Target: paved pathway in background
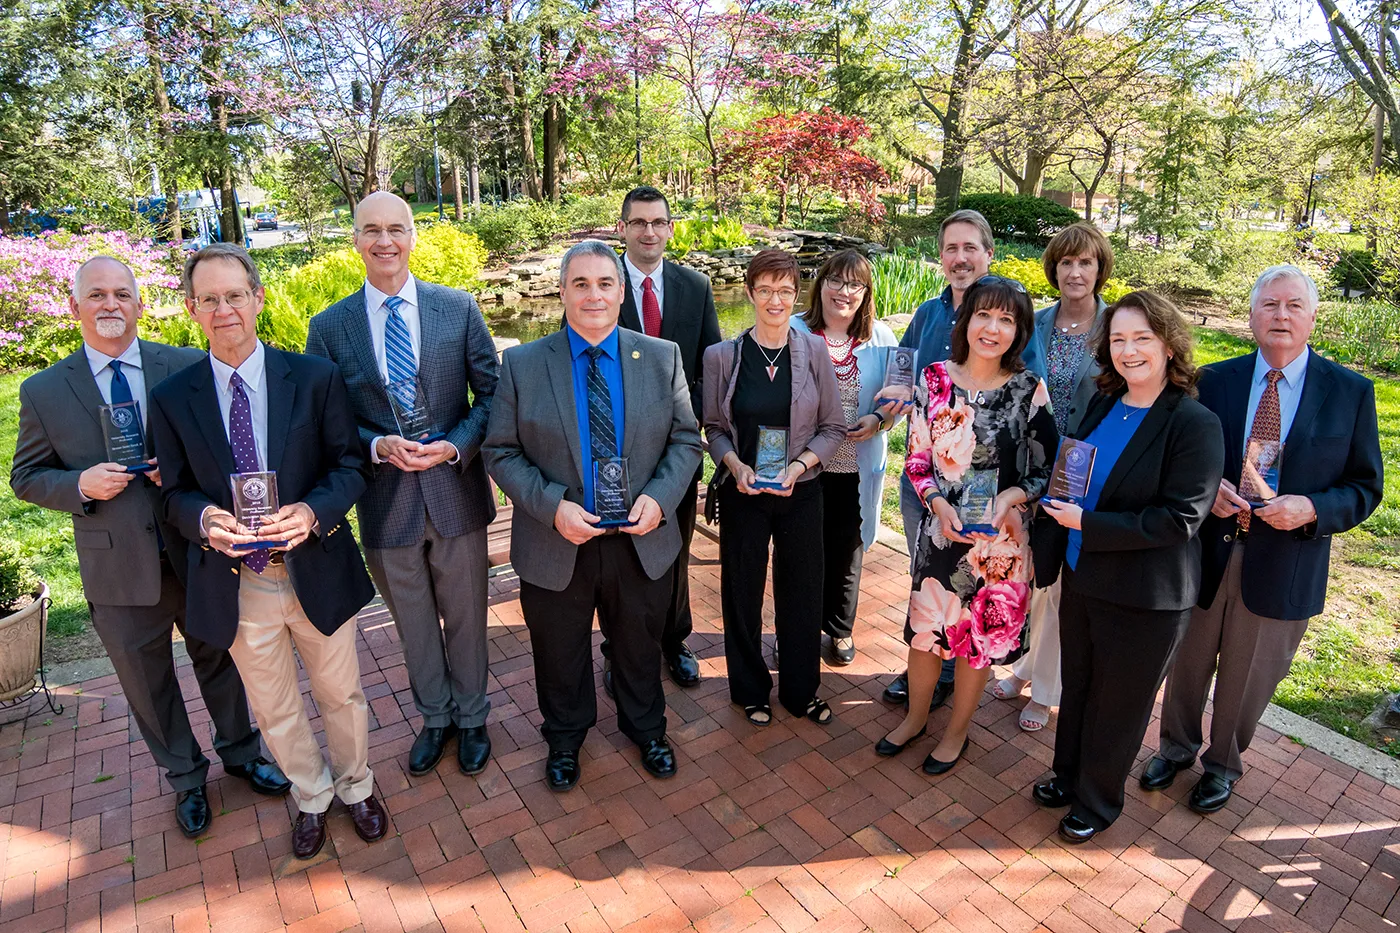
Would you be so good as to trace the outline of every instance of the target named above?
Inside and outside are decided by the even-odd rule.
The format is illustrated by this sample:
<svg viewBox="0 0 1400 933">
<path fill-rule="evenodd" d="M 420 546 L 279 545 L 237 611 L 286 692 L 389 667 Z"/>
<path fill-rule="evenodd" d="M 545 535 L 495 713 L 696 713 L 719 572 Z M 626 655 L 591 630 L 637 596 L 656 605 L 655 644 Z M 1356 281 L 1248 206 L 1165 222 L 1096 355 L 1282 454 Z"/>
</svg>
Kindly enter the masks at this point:
<svg viewBox="0 0 1400 933">
<path fill-rule="evenodd" d="M 780 713 L 768 729 L 753 728 L 728 701 L 718 615 L 717 547 L 698 536 L 692 587 L 705 682 L 692 692 L 666 685 L 680 773 L 666 782 L 647 777 L 599 688 L 600 725 L 585 744 L 580 787 L 561 796 L 545 788 L 529 642 L 510 577 L 493 581 L 491 631 L 492 764 L 479 778 L 462 777 L 449 754 L 435 774 L 411 779 L 402 765 L 417 725 L 397 637 L 382 607 L 360 617 L 360 664 L 372 708 L 371 757 L 379 793 L 393 819 L 387 838 L 370 846 L 357 839 L 343 807 L 333 806 L 327 849 L 310 864 L 290 858 L 290 800 L 259 798 L 215 764 L 209 776 L 214 825 L 201 841 L 183 839 L 172 818 L 174 799 L 138 737 L 113 676 L 62 689 L 66 710 L 0 727 L 0 932 L 155 930 L 260 933 L 267 930 L 630 931 L 935 931 L 950 933 L 1125 933 L 1129 931 L 1396 933 L 1400 912 L 1400 791 L 1263 728 L 1247 758 L 1249 769 L 1227 809 L 1204 819 L 1181 804 L 1195 778 L 1183 778 L 1168 794 L 1142 794 L 1133 783 L 1123 819 L 1088 846 L 1064 847 L 1053 832 L 1059 815 L 1033 806 L 1028 787 L 1048 772 L 1054 731 L 1025 735 L 1015 725 L 1020 704 L 986 699 L 977 715 L 969 753 L 953 772 L 934 780 L 917 770 L 931 738 L 893 760 L 877 758 L 870 747 L 900 716 L 878 700 L 883 681 L 904 662 L 900 633 L 907 594 L 906 558 L 880 545 L 867 558 L 857 665 L 823 676 L 837 719 L 829 729 Z M 210 723 L 185 665 L 181 681 L 207 750 Z"/>
</svg>

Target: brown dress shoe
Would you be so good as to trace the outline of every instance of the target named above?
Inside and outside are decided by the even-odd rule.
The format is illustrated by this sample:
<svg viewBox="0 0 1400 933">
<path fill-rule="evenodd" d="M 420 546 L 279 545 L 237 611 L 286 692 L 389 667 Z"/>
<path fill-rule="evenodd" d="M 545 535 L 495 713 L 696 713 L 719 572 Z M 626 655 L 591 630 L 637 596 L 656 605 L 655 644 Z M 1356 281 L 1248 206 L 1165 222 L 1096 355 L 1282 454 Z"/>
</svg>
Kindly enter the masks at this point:
<svg viewBox="0 0 1400 933">
<path fill-rule="evenodd" d="M 299 812 L 292 829 L 292 845 L 294 855 L 299 859 L 311 859 L 322 849 L 326 839 L 326 826 L 325 813 L 309 813 Z"/>
<path fill-rule="evenodd" d="M 371 796 L 362 801 L 347 806 L 357 834 L 366 842 L 376 841 L 386 834 L 388 820 L 387 815 L 375 797 Z"/>
</svg>

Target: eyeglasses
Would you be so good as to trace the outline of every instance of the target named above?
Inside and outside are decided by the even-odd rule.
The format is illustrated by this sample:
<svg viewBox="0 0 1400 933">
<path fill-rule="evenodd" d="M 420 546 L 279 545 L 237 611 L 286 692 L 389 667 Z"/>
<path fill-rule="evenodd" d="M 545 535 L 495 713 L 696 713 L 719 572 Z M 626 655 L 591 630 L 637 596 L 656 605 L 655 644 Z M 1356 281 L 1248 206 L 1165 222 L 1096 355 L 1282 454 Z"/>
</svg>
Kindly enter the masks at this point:
<svg viewBox="0 0 1400 933">
<path fill-rule="evenodd" d="M 650 221 L 638 219 L 627 221 L 626 225 L 630 232 L 634 234 L 641 234 L 650 229 L 652 229 L 658 232 L 663 232 L 671 226 L 672 221 L 669 219 Z"/>
<path fill-rule="evenodd" d="M 194 301 L 196 308 L 201 312 L 210 314 L 214 313 L 219 309 L 221 302 L 226 304 L 234 310 L 241 310 L 249 305 L 253 296 L 250 291 L 237 291 L 222 295 L 204 295 L 196 297 Z"/>
<path fill-rule="evenodd" d="M 858 295 L 867 290 L 867 285 L 861 282 L 852 280 L 843 280 L 832 278 L 827 278 L 822 283 L 824 289 L 834 292 Z"/>
<path fill-rule="evenodd" d="M 358 235 L 372 241 L 378 241 L 383 233 L 387 233 L 390 238 L 395 241 L 401 241 L 406 239 L 412 234 L 412 228 L 399 225 L 393 225 L 386 228 L 375 226 L 368 226 L 360 229 Z"/>
<path fill-rule="evenodd" d="M 773 289 L 762 287 L 754 290 L 753 294 L 758 301 L 765 302 L 774 297 L 778 298 L 785 303 L 795 300 L 798 291 L 790 288 Z"/>
<path fill-rule="evenodd" d="M 1026 287 L 1018 280 L 1011 278 L 993 274 L 989 274 L 981 277 L 973 283 L 974 286 L 993 285 L 1000 285 L 1008 287 L 1020 294 L 1028 294 Z"/>
</svg>

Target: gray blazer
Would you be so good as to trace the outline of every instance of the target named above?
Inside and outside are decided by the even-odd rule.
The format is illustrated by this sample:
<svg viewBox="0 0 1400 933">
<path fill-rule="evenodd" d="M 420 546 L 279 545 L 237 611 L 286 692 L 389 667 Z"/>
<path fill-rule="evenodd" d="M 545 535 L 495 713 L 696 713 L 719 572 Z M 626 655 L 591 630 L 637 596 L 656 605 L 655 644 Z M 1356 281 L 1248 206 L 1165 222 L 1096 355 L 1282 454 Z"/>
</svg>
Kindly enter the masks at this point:
<svg viewBox="0 0 1400 933">
<path fill-rule="evenodd" d="M 494 344 L 475 300 L 469 293 L 417 280 L 421 328 L 419 372 L 430 412 L 461 456 L 457 462 L 409 474 L 389 464 L 373 464 L 369 446 L 375 437 L 399 433 L 373 347 L 363 288 L 314 316 L 310 321 L 306 352 L 330 359 L 339 365 L 348 389 L 369 474 L 367 490 L 357 503 L 363 544 L 371 549 L 411 546 L 423 540 L 426 513 L 441 536 L 454 537 L 486 527 L 495 517 L 495 503 L 479 453 L 486 431 L 499 371 Z"/>
<path fill-rule="evenodd" d="M 26 379 L 21 385 L 18 439 L 9 482 L 17 498 L 44 508 L 71 513 L 80 573 L 86 597 L 92 603 L 114 606 L 153 606 L 160 600 L 161 582 L 159 528 L 174 567 L 183 574 L 186 543 L 163 519 L 160 489 L 142 477 L 135 478 L 112 500 L 83 502 L 77 482 L 82 470 L 108 460 L 98 410 L 104 402 L 81 346 L 75 353 Z M 149 393 L 166 377 L 207 358 L 200 350 L 139 341 L 147 399 L 140 400 L 149 416 Z M 149 429 L 146 433 L 147 456 L 155 456 Z"/>
<path fill-rule="evenodd" d="M 790 326 L 788 340 L 791 362 L 792 378 L 788 448 L 789 464 L 808 448 L 817 455 L 824 466 L 846 438 L 846 425 L 837 377 L 824 341 L 821 337 Z M 705 438 L 711 458 L 718 467 L 727 453 L 736 449 L 731 405 L 739 370 L 733 363 L 740 344 L 751 328 L 736 338 L 715 344 L 706 351 L 703 381 Z M 798 482 L 813 480 L 821 471 L 819 467 L 803 472 Z"/>
<path fill-rule="evenodd" d="M 567 331 L 563 330 L 505 351 L 487 437 L 482 449 L 489 473 L 515 505 L 511 539 L 511 563 L 522 580 L 551 591 L 562 591 L 572 579 L 577 549 L 554 529 L 554 516 L 561 499 L 583 504 L 583 464 L 574 393 L 572 364 Z M 657 580 L 672 567 L 682 544 L 675 511 L 702 458 L 701 443 L 679 348 L 674 343 L 621 328 L 618 332 L 625 412 L 623 444 L 633 496 L 648 495 L 661 505 L 667 521 L 649 534 L 630 537 L 647 577 Z"/>
</svg>

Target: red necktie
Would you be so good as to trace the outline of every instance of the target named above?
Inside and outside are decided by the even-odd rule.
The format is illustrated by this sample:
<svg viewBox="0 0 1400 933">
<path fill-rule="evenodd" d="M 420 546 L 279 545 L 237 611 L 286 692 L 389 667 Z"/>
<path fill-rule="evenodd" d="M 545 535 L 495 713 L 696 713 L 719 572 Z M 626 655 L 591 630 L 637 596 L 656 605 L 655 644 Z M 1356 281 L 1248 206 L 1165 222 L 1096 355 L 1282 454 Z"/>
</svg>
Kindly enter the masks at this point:
<svg viewBox="0 0 1400 933">
<path fill-rule="evenodd" d="M 1260 398 L 1252 425 L 1249 441 L 1277 443 L 1280 439 L 1281 425 L 1280 405 L 1277 384 L 1283 374 L 1280 370 L 1272 369 L 1267 373 L 1267 384 Z M 1247 500 L 1256 492 L 1254 478 L 1251 472 L 1245 471 L 1239 486 L 1240 495 Z M 1247 533 L 1253 515 L 1248 508 L 1238 512 L 1239 527 Z M 1251 445 L 1247 442 L 1246 451 Z"/>
<path fill-rule="evenodd" d="M 648 336 L 659 337 L 661 326 L 661 314 L 659 304 L 654 291 L 653 283 L 650 277 L 645 277 L 642 284 L 643 289 L 642 314 L 644 331 Z"/>
</svg>

